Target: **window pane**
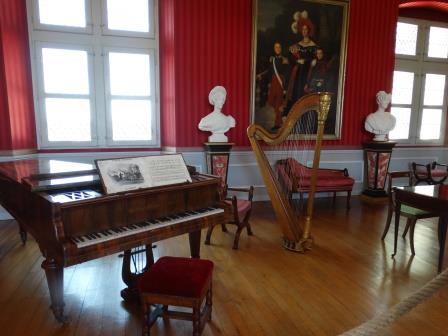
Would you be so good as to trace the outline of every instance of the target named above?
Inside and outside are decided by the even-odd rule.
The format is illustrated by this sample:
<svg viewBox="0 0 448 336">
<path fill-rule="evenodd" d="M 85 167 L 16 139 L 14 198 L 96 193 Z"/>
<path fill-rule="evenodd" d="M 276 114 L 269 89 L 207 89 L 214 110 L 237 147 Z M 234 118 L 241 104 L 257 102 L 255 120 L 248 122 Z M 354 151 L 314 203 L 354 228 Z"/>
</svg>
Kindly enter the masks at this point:
<svg viewBox="0 0 448 336">
<path fill-rule="evenodd" d="M 424 101 L 424 105 L 442 105 L 445 91 L 445 80 L 446 76 L 444 75 L 430 74 L 426 74 L 425 83 Z"/>
<path fill-rule="evenodd" d="M 389 139 L 408 139 L 409 137 L 410 120 L 411 114 L 411 108 L 404 108 L 392 107 L 391 112 L 396 118 L 396 125 L 394 129 L 389 133 Z"/>
<path fill-rule="evenodd" d="M 412 98 L 414 79 L 414 73 L 410 72 L 394 71 L 393 85 L 392 98 L 392 104 L 412 104 Z"/>
<path fill-rule="evenodd" d="M 49 141 L 91 141 L 91 132 L 90 101 L 87 99 L 74 99 L 52 98 L 46 98 L 45 103 L 48 131 L 48 137 Z"/>
<path fill-rule="evenodd" d="M 420 140 L 436 140 L 440 138 L 440 133 L 442 117 L 442 109 L 423 109 L 422 122 L 420 132 Z"/>
<path fill-rule="evenodd" d="M 149 55 L 145 54 L 120 53 L 112 52 L 109 54 L 110 76 L 110 86 L 112 95 L 139 96 L 148 96 L 151 94 L 150 89 L 150 68 Z"/>
<path fill-rule="evenodd" d="M 57 49 L 43 48 L 42 50 L 44 79 L 44 89 L 46 93 L 86 94 L 89 94 L 88 65 L 88 57 L 86 51 L 77 50 Z"/>
<path fill-rule="evenodd" d="M 448 29 L 446 28 L 434 27 L 430 27 L 429 43 L 428 50 L 428 57 L 447 58 L 448 56 Z"/>
<path fill-rule="evenodd" d="M 418 26 L 413 24 L 398 22 L 397 26 L 396 41 L 395 52 L 396 54 L 411 55 L 416 55 L 416 47 Z"/>
<path fill-rule="evenodd" d="M 108 29 L 113 30 L 117 30 L 139 32 L 149 32 L 149 15 L 148 0 L 107 0 L 107 15 Z"/>
<path fill-rule="evenodd" d="M 39 0 L 39 16 L 41 24 L 57 25 L 62 26 L 79 27 L 86 28 L 86 21 L 85 0 Z"/>
<path fill-rule="evenodd" d="M 152 140 L 151 127 L 151 102 L 148 100 L 112 100 L 111 103 L 112 125 L 113 137 L 113 141 L 126 140 Z"/>
</svg>

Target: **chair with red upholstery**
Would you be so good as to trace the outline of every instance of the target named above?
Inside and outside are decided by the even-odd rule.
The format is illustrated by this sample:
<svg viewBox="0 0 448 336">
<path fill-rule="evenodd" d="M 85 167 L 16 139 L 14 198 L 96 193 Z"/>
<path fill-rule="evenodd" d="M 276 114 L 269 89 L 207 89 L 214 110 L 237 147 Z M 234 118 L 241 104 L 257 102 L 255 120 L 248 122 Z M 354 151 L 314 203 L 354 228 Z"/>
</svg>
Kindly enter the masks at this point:
<svg viewBox="0 0 448 336">
<path fill-rule="evenodd" d="M 169 317 L 177 319 L 189 320 L 193 322 L 193 336 L 198 336 L 202 333 L 206 321 L 211 321 L 212 303 L 212 282 L 213 262 L 207 260 L 187 258 L 171 257 L 162 257 L 145 272 L 141 276 L 138 280 L 138 285 L 143 313 L 143 322 L 142 335 L 150 335 L 150 328 L 156 322 L 159 317 Z M 169 306 L 177 306 L 191 308 L 193 313 L 169 310 Z M 201 306 L 205 298 L 205 303 L 201 312 Z M 155 307 L 151 311 L 151 305 Z"/>
<path fill-rule="evenodd" d="M 441 184 L 447 179 L 448 175 L 448 165 L 444 164 L 440 164 L 434 161 L 434 162 L 425 165 L 421 164 L 418 164 L 414 162 L 411 163 L 411 168 L 414 181 L 414 185 L 418 185 L 419 183 L 424 182 L 431 185 L 437 184 Z"/>
<path fill-rule="evenodd" d="M 293 158 L 288 158 L 277 162 L 276 168 L 280 182 L 288 193 L 289 198 L 292 198 L 294 193 L 299 193 L 300 201 L 303 202 L 303 194 L 311 192 L 311 168 L 303 165 Z M 325 169 L 319 168 L 317 174 L 317 179 L 316 192 L 333 192 L 333 201 L 335 200 L 337 192 L 347 192 L 346 208 L 350 210 L 350 199 L 352 190 L 354 183 L 354 179 L 348 176 L 348 169 Z"/>
<path fill-rule="evenodd" d="M 224 190 L 223 195 L 227 195 L 227 191 L 240 192 L 246 192 L 248 195 L 247 199 L 240 199 L 235 196 L 229 197 L 224 197 L 224 203 L 228 204 L 231 207 L 233 215 L 233 220 L 228 223 L 233 224 L 237 226 L 233 245 L 233 249 L 238 249 L 240 235 L 244 228 L 246 228 L 248 235 L 253 235 L 249 221 L 250 216 L 252 207 L 253 192 L 254 190 L 253 185 L 248 188 L 239 188 L 229 187 L 225 186 Z M 208 230 L 205 242 L 206 245 L 209 245 L 214 226 L 210 226 Z M 222 226 L 223 233 L 228 231 L 224 223 Z"/>
</svg>

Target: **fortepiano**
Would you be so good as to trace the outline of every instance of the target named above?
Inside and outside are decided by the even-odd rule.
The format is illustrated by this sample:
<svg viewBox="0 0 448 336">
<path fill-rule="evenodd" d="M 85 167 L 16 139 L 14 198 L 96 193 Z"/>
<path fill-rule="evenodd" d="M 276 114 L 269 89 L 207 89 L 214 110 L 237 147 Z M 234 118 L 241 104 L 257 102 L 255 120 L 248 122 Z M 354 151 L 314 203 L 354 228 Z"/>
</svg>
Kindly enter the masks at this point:
<svg viewBox="0 0 448 336">
<path fill-rule="evenodd" d="M 41 266 L 45 270 L 51 301 L 51 308 L 58 321 L 64 321 L 63 278 L 63 268 L 69 266 L 130 249 L 182 234 L 189 233 L 190 251 L 192 257 L 199 257 L 201 236 L 201 229 L 213 225 L 225 223 L 228 213 L 219 197 L 220 178 L 208 175 L 192 173 L 192 182 L 108 195 L 103 192 L 100 179 L 94 165 L 52 160 L 41 159 L 37 160 L 22 160 L 0 163 L 0 204 L 18 221 L 22 238 L 25 242 L 27 231 L 34 237 L 45 259 Z"/>
</svg>

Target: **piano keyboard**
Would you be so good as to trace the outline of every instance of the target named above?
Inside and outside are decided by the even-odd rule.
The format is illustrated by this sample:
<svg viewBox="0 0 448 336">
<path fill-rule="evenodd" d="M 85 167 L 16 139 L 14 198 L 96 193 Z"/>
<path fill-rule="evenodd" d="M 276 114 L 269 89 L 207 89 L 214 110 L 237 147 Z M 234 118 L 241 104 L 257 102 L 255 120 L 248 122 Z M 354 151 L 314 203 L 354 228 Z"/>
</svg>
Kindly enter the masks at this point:
<svg viewBox="0 0 448 336">
<path fill-rule="evenodd" d="M 223 213 L 224 209 L 220 208 L 208 207 L 209 208 L 204 208 L 193 211 L 188 211 L 174 215 L 166 216 L 161 218 L 149 220 L 144 222 L 134 224 L 123 227 L 109 229 L 99 232 L 71 238 L 72 242 L 74 242 L 78 248 L 81 248 L 112 240 L 156 229 L 162 227 L 173 225 L 192 220 L 216 214 Z"/>
</svg>

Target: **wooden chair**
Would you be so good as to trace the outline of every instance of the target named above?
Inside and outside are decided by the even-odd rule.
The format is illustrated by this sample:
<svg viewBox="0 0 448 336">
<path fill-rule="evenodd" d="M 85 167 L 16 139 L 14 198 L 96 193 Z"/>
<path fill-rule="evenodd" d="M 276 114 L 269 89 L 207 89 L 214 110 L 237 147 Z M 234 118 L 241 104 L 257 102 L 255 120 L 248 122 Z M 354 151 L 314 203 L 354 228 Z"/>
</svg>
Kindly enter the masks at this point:
<svg viewBox="0 0 448 336">
<path fill-rule="evenodd" d="M 437 217 L 437 216 L 429 212 L 416 208 L 403 204 L 402 203 L 400 211 L 400 215 L 407 218 L 405 229 L 402 235 L 404 239 L 409 230 L 410 236 L 410 246 L 412 255 L 415 255 L 414 240 L 414 231 L 417 220 L 426 218 Z M 402 178 L 408 178 L 409 184 L 410 186 L 412 183 L 412 177 L 411 172 L 407 171 L 396 171 L 388 173 L 388 195 L 389 199 L 388 212 L 386 223 L 381 239 L 384 240 L 387 234 L 390 227 L 392 216 L 395 210 L 395 202 L 394 195 L 392 190 L 393 184 L 393 179 Z"/>
<path fill-rule="evenodd" d="M 231 208 L 233 213 L 233 220 L 228 223 L 233 224 L 237 226 L 233 245 L 233 249 L 238 249 L 240 235 L 244 228 L 246 228 L 248 235 L 253 235 L 249 221 L 250 216 L 252 207 L 253 193 L 254 189 L 252 185 L 248 188 L 239 188 L 229 187 L 225 186 L 223 193 L 224 197 L 224 202 L 228 204 Z M 226 197 L 228 191 L 239 192 L 244 192 L 248 194 L 247 199 L 239 199 L 235 196 L 230 197 Z M 210 245 L 210 241 L 214 226 L 210 226 L 207 232 L 205 243 L 206 245 Z M 224 223 L 222 227 L 222 232 L 228 232 Z"/>
<path fill-rule="evenodd" d="M 412 176 L 415 182 L 414 184 L 417 185 L 422 182 L 432 185 L 437 184 L 442 184 L 447 179 L 448 175 L 448 165 L 444 164 L 440 164 L 435 161 L 425 165 L 412 162 L 411 165 L 412 172 Z"/>
<path fill-rule="evenodd" d="M 188 320 L 193 322 L 193 336 L 198 336 L 202 334 L 206 321 L 211 321 L 212 305 L 212 282 L 213 262 L 206 260 L 188 258 L 170 257 L 162 257 L 154 264 L 139 278 L 138 283 L 143 314 L 143 322 L 142 335 L 150 335 L 150 328 L 156 322 L 159 317 Z M 177 306 L 191 308 L 192 313 L 169 310 L 169 306 Z M 205 299 L 204 306 L 201 311 L 201 306 Z M 155 307 L 151 311 L 151 305 Z"/>
</svg>

